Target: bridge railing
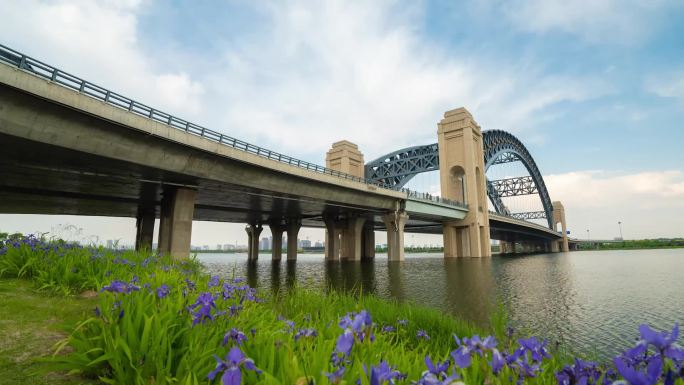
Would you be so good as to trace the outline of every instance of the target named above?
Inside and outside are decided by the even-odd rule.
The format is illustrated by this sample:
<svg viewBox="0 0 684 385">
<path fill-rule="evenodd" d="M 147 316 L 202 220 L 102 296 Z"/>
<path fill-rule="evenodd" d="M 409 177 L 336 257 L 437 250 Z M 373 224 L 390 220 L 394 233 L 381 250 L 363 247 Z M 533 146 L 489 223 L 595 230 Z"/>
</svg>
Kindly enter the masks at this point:
<svg viewBox="0 0 684 385">
<path fill-rule="evenodd" d="M 559 233 L 563 234 L 562 233 L 554 230 L 542 225 L 526 220 L 514 217 L 510 215 L 501 214 L 491 210 L 488 210 L 490 215 L 492 215 L 506 218 L 525 223 L 532 226 L 537 227 L 546 231 L 551 231 Z"/>
<path fill-rule="evenodd" d="M 402 187 L 401 191 L 406 192 L 409 198 L 431 201 L 432 202 L 440 203 L 448 205 L 455 206 L 467 209 L 470 207 L 465 203 L 440 197 L 441 196 L 436 196 L 426 193 L 424 193 L 413 191 Z"/>
<path fill-rule="evenodd" d="M 376 186 L 387 189 L 392 189 L 382 183 L 348 174 L 295 158 L 248 143 L 195 124 L 156 109 L 89 82 L 0 44 L 0 61 L 4 62 L 60 85 L 97 99 L 111 105 L 175 128 L 248 153 L 303 169 L 340 178 Z"/>
</svg>

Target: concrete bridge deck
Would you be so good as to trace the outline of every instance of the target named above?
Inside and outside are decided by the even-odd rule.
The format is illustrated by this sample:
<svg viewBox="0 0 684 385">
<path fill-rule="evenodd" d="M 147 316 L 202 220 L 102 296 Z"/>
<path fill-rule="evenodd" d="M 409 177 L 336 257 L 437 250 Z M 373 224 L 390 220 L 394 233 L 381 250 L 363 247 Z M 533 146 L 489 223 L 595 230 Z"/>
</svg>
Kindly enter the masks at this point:
<svg viewBox="0 0 684 385">
<path fill-rule="evenodd" d="M 468 207 L 436 198 L 427 199 L 405 191 L 396 191 L 361 178 L 318 166 L 233 139 L 160 112 L 32 60 L 29 65 L 0 57 L 0 212 L 135 217 L 140 221 L 143 214 L 149 218 L 164 218 L 164 194 L 172 190 L 193 190 L 189 220 L 234 222 L 251 224 L 281 223 L 275 225 L 285 230 L 286 224 L 296 218 L 297 226 L 326 227 L 343 231 L 340 226 L 356 227 L 360 224 L 371 232 L 395 223 L 400 213 L 406 231 L 437 232 L 445 221 L 462 220 L 469 213 Z M 551 239 L 560 235 L 538 225 L 505 217 L 492 216 L 492 237 Z M 345 218 L 345 224 L 331 225 L 330 218 Z M 103 95 L 84 92 L 89 87 Z M 58 80 L 71 78 L 72 86 Z M 395 222 L 388 221 L 388 215 L 395 215 Z"/>
</svg>

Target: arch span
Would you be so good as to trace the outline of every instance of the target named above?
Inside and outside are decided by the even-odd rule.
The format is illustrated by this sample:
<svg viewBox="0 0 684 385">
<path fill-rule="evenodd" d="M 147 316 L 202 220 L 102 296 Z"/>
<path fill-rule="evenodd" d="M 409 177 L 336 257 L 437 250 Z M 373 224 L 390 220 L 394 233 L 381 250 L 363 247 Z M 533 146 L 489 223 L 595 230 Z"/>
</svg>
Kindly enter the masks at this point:
<svg viewBox="0 0 684 385">
<path fill-rule="evenodd" d="M 384 184 L 399 190 L 417 174 L 439 169 L 439 152 L 438 143 L 429 145 L 415 146 L 401 149 L 380 157 L 370 162 L 365 165 L 365 175 L 367 179 Z M 533 158 L 522 142 L 512 134 L 501 130 L 487 130 L 482 132 L 484 152 L 485 174 L 491 165 L 518 161 L 522 162 L 529 174 L 540 198 L 548 224 L 549 228 L 553 228 L 553 206 L 542 176 Z M 511 215 L 491 181 L 487 180 L 487 194 L 495 209 L 498 214 Z"/>
</svg>

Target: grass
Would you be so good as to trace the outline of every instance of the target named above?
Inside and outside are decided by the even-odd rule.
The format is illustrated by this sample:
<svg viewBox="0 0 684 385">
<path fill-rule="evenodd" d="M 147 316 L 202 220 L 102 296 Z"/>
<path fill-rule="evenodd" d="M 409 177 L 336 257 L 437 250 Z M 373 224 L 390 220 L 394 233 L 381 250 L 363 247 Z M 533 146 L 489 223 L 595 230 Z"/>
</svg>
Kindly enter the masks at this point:
<svg viewBox="0 0 684 385">
<path fill-rule="evenodd" d="M 72 329 L 78 322 L 87 317 L 95 305 L 96 299 L 76 296 L 49 295 L 44 292 L 37 292 L 32 283 L 28 280 L 0 278 L 0 384 L 64 385 L 88 383 L 82 378 L 53 373 L 43 373 L 47 366 L 35 358 L 48 357 L 54 352 L 53 346 L 56 342 L 68 336 L 66 330 Z"/>
<path fill-rule="evenodd" d="M 573 360 L 561 351 L 549 356 L 546 346 L 535 339 L 519 340 L 506 334 L 507 317 L 503 310 L 498 311 L 486 329 L 417 304 L 402 304 L 359 293 L 323 292 L 297 288 L 259 298 L 254 290 L 234 277 L 222 279 L 203 274 L 198 263 L 132 252 L 115 252 L 53 244 L 32 238 L 0 244 L 0 276 L 2 300 L 0 383 L 60 384 L 97 383 L 135 385 L 218 384 L 221 376 L 240 376 L 243 384 L 352 385 L 410 384 L 426 379 L 426 355 L 437 361 L 450 360 L 445 370 L 436 375 L 441 379 L 455 373 L 465 384 L 512 385 L 520 380 L 532 385 L 556 385 L 556 373 Z M 571 372 L 590 377 L 589 385 L 595 385 L 608 372 L 609 366 L 579 363 Z M 495 336 L 498 343 L 495 347 L 486 342 L 464 342 L 468 365 L 456 351 L 458 344 L 453 337 L 470 337 L 475 334 Z M 371 380 L 382 362 L 386 362 L 406 376 L 391 382 Z M 666 361 L 661 377 L 678 362 Z M 95 298 L 84 298 L 77 293 L 97 291 Z M 236 363 L 228 362 L 238 354 L 254 360 L 241 359 Z M 629 364 L 639 371 L 646 361 Z M 639 359 L 659 358 L 655 351 Z M 684 385 L 683 378 L 676 378 L 675 384 Z M 213 380 L 210 375 L 216 368 L 219 373 Z M 327 373 L 339 373 L 330 379 Z M 421 338 L 424 331 L 430 338 Z"/>
</svg>

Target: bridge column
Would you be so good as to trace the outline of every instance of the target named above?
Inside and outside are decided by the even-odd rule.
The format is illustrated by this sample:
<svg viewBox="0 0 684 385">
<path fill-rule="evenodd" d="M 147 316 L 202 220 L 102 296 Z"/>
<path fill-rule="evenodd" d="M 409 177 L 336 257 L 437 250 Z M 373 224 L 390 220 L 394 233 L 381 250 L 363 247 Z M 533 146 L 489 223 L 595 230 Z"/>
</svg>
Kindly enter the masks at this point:
<svg viewBox="0 0 684 385">
<path fill-rule="evenodd" d="M 554 230 L 560 221 L 562 229 L 561 249 L 564 253 L 569 251 L 569 246 L 568 242 L 566 221 L 565 216 L 564 207 L 560 201 L 552 201 L 553 211 L 553 224 Z"/>
<path fill-rule="evenodd" d="M 190 252 L 190 248 L 193 216 L 197 191 L 193 189 L 165 186 L 163 193 L 161 205 L 159 239 L 158 241 L 159 253 L 163 255 L 170 255 L 181 258 L 187 258 Z"/>
<path fill-rule="evenodd" d="M 505 241 L 499 241 L 499 250 L 500 254 L 506 254 L 510 253 L 510 243 Z"/>
<path fill-rule="evenodd" d="M 339 260 L 340 256 L 340 244 L 341 228 L 341 224 L 339 220 L 332 216 L 325 216 L 323 217 L 326 228 L 325 241 L 325 259 L 331 261 L 335 261 Z"/>
<path fill-rule="evenodd" d="M 272 234 L 272 243 L 271 248 L 273 261 L 280 261 L 282 258 L 282 243 L 283 233 L 286 229 L 286 226 L 279 220 L 273 220 L 268 224 Z"/>
<path fill-rule="evenodd" d="M 301 219 L 297 218 L 289 218 L 287 222 L 287 260 L 297 260 L 298 244 L 298 234 L 301 227 Z"/>
<path fill-rule="evenodd" d="M 363 228 L 362 233 L 362 259 L 373 259 L 375 256 L 375 239 L 374 226 L 372 222 L 366 222 Z"/>
<path fill-rule="evenodd" d="M 152 251 L 153 240 L 154 236 L 154 227 L 156 216 L 154 204 L 153 206 L 140 207 L 137 214 L 136 221 L 136 236 L 135 251 Z"/>
<path fill-rule="evenodd" d="M 362 231 L 366 218 L 355 216 L 349 216 L 346 220 L 345 226 L 343 226 L 341 234 L 341 259 L 357 261 L 361 259 L 363 250 L 362 243 Z"/>
<path fill-rule="evenodd" d="M 387 233 L 388 261 L 404 261 L 404 227 L 408 218 L 408 216 L 405 211 L 397 211 L 395 212 L 389 213 L 383 217 L 383 220 L 387 229 Z"/>
<path fill-rule="evenodd" d="M 445 257 L 467 256 L 474 257 L 480 257 L 491 256 L 488 209 L 487 202 L 483 142 L 481 130 L 469 112 L 464 108 L 459 108 L 444 113 L 444 118 L 438 123 L 438 137 L 441 193 L 442 197 L 452 200 L 467 203 L 470 211 L 464 219 L 444 224 L 444 234 Z"/>
<path fill-rule="evenodd" d="M 259 236 L 263 229 L 262 225 L 259 223 L 255 224 L 249 224 L 245 227 L 248 237 L 248 261 L 255 261 L 258 259 L 259 249 Z"/>
</svg>

